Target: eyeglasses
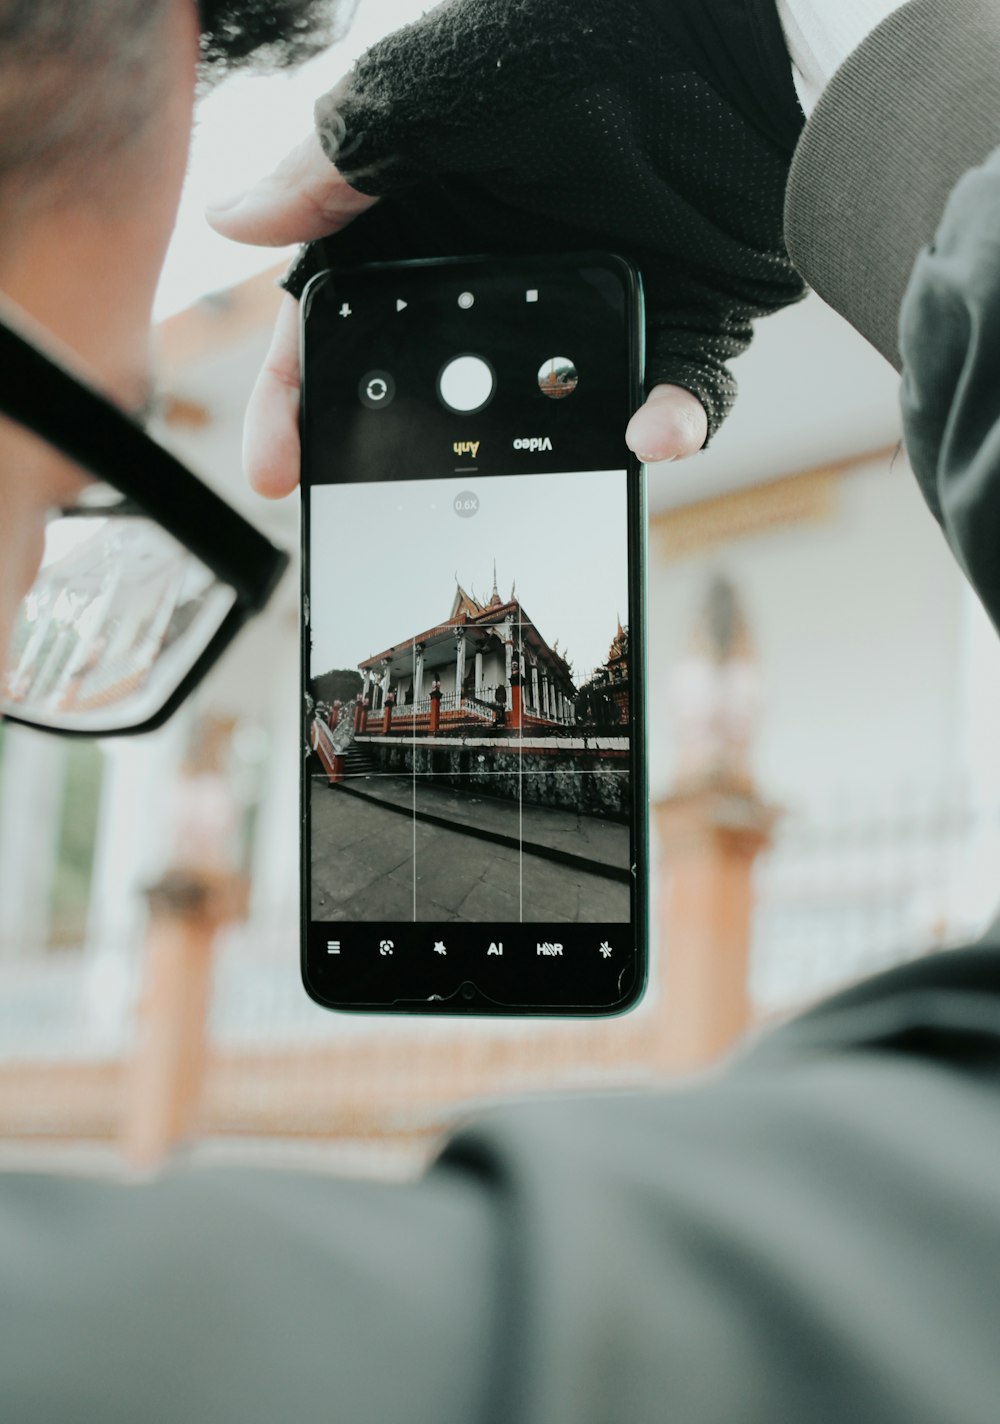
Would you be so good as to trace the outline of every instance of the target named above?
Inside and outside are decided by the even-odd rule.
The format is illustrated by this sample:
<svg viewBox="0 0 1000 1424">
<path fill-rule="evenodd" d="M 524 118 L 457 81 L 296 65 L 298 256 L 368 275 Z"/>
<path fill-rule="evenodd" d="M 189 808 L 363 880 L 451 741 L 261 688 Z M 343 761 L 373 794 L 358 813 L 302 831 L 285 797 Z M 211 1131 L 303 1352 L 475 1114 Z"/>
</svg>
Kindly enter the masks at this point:
<svg viewBox="0 0 1000 1424">
<path fill-rule="evenodd" d="M 76 464 L 91 479 L 78 506 L 56 513 L 48 524 L 42 567 L 18 611 L 0 681 L 0 714 L 9 720 L 68 735 L 113 736 L 150 730 L 165 722 L 209 670 L 246 621 L 265 606 L 290 559 L 113 404 L 19 331 L 9 319 L 0 320 L 0 412 Z"/>
</svg>

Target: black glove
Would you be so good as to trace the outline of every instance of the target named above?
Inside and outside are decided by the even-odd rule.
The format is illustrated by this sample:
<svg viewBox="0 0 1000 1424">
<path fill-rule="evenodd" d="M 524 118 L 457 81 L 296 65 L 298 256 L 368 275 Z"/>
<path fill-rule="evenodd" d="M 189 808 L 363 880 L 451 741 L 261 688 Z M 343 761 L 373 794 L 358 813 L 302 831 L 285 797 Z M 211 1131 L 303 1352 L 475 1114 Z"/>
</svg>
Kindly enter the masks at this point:
<svg viewBox="0 0 1000 1424">
<path fill-rule="evenodd" d="M 307 248 L 284 282 L 295 296 L 315 270 L 365 261 L 483 253 L 533 254 L 604 247 L 628 256 L 642 272 L 647 300 L 647 384 L 672 383 L 688 389 L 705 407 L 711 437 L 732 406 L 736 386 L 725 364 L 751 341 L 751 319 L 799 299 L 805 290 L 784 249 L 781 218 L 790 150 L 748 119 L 704 78 L 682 5 L 653 21 L 638 0 L 454 0 L 369 49 L 350 75 L 316 105 L 317 129 L 326 154 L 353 188 L 384 199 L 336 236 Z M 713 5 L 732 12 L 730 2 L 702 0 L 703 8 Z"/>
</svg>

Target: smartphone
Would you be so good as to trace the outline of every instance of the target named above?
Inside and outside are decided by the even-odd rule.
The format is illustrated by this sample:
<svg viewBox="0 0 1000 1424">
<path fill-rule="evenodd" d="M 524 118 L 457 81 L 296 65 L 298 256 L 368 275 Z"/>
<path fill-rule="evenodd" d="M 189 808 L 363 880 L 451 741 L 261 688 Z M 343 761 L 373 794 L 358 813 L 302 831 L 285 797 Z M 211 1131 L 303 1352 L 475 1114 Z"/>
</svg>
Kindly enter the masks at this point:
<svg viewBox="0 0 1000 1424">
<path fill-rule="evenodd" d="M 308 994 L 331 1010 L 391 1013 L 587 1016 L 623 1013 L 641 998 L 647 975 L 647 816 L 643 635 L 645 514 L 642 469 L 624 444 L 625 427 L 640 398 L 642 312 L 639 274 L 617 255 L 417 261 L 318 273 L 301 302 L 303 577 L 302 973 Z"/>
</svg>

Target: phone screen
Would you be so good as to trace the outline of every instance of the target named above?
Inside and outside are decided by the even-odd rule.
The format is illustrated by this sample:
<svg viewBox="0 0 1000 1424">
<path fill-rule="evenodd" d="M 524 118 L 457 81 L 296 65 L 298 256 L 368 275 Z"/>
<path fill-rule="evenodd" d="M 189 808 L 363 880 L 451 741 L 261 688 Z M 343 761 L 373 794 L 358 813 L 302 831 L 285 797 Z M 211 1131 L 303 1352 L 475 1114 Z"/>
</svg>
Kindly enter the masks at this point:
<svg viewBox="0 0 1000 1424">
<path fill-rule="evenodd" d="M 608 1013 L 635 1002 L 645 978 L 645 809 L 642 698 L 642 490 L 622 439 L 636 384 L 636 299 L 629 272 L 613 260 L 548 261 L 416 264 L 323 276 L 305 294 L 303 415 L 306 739 L 303 809 L 304 974 L 310 993 L 332 1007 L 451 1012 Z"/>
</svg>

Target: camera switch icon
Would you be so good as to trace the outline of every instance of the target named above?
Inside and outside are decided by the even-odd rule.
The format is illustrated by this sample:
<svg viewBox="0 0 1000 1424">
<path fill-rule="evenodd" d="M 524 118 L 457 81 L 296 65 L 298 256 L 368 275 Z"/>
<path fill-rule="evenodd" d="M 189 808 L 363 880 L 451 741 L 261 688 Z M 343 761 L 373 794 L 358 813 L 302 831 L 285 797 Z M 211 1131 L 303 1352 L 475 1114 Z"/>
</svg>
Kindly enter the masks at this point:
<svg viewBox="0 0 1000 1424">
<path fill-rule="evenodd" d="M 384 409 L 392 403 L 396 392 L 395 381 L 388 371 L 376 370 L 365 373 L 358 385 L 358 396 L 362 404 L 369 409 L 374 410 Z"/>
</svg>

